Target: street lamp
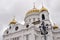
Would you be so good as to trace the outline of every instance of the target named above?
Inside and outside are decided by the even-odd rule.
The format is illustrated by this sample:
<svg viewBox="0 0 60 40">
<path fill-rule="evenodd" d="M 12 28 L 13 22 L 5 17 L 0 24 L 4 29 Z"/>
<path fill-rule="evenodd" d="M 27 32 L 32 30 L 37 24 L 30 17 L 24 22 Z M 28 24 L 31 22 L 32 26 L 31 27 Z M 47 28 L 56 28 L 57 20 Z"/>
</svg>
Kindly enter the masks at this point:
<svg viewBox="0 0 60 40">
<path fill-rule="evenodd" d="M 39 26 L 41 33 L 41 35 L 44 35 L 44 40 L 48 40 L 46 38 L 46 34 L 48 34 L 47 30 L 48 28 L 48 23 L 46 26 L 43 20 L 41 26 Z"/>
</svg>

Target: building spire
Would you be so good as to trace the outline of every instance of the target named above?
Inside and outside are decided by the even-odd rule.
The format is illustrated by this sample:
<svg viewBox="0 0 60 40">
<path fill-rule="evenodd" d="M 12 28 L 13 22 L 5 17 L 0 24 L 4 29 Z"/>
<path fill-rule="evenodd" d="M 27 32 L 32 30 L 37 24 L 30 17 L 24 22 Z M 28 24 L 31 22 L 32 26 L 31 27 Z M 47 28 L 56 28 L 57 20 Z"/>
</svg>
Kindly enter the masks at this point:
<svg viewBox="0 0 60 40">
<path fill-rule="evenodd" d="M 35 2 L 32 4 L 34 4 L 33 7 L 34 10 L 35 8 Z"/>
<path fill-rule="evenodd" d="M 42 9 L 44 7 L 43 2 L 43 0 L 42 1 Z"/>
<path fill-rule="evenodd" d="M 13 20 L 15 20 L 15 16 L 13 16 Z"/>
</svg>

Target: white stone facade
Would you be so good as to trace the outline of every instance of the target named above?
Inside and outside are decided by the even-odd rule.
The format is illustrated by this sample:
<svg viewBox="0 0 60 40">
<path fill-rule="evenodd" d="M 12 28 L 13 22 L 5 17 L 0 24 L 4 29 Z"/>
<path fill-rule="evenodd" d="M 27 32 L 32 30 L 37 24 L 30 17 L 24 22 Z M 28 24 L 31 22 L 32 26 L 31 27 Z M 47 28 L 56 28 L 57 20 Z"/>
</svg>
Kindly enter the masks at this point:
<svg viewBox="0 0 60 40">
<path fill-rule="evenodd" d="M 46 11 L 38 12 L 34 12 L 27 15 L 26 16 L 24 20 L 25 22 L 25 24 L 23 25 L 17 22 L 16 24 L 9 24 L 9 28 L 6 29 L 3 35 L 3 40 L 44 40 L 44 35 L 41 35 L 41 30 L 40 32 L 39 26 L 41 26 L 42 21 L 46 22 L 45 23 L 45 27 L 48 23 L 48 31 L 47 29 L 48 34 L 46 36 L 46 40 L 60 40 L 60 29 L 59 28 L 57 29 L 53 29 L 53 27 L 50 21 L 49 16 L 49 12 L 45 10 Z M 42 16 L 43 14 L 45 18 L 44 19 L 44 20 L 42 20 Z M 34 22 L 34 23 L 33 24 L 33 22 Z"/>
</svg>

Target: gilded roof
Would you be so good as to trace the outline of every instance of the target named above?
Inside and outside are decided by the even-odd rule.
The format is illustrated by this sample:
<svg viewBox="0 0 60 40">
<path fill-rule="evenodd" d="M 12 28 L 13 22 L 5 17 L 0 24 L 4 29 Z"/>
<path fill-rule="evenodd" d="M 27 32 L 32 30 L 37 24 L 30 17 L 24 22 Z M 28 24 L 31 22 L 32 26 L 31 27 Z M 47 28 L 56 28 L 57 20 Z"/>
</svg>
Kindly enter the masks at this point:
<svg viewBox="0 0 60 40">
<path fill-rule="evenodd" d="M 39 10 L 40 9 L 35 8 L 35 5 L 33 9 L 28 11 L 26 15 L 28 14 L 32 14 L 33 12 L 37 12 L 48 11 L 45 7 L 43 7 Z"/>
<path fill-rule="evenodd" d="M 11 20 L 10 24 L 16 24 L 15 16 L 12 21 Z"/>
<path fill-rule="evenodd" d="M 49 11 L 44 7 L 43 6 L 40 10 L 40 12 L 45 11 Z"/>
<path fill-rule="evenodd" d="M 53 29 L 58 29 L 58 26 L 55 24 L 54 23 Z"/>
<path fill-rule="evenodd" d="M 39 12 L 39 9 L 34 8 L 34 9 L 28 11 L 27 14 L 32 14 L 34 12 Z"/>
</svg>

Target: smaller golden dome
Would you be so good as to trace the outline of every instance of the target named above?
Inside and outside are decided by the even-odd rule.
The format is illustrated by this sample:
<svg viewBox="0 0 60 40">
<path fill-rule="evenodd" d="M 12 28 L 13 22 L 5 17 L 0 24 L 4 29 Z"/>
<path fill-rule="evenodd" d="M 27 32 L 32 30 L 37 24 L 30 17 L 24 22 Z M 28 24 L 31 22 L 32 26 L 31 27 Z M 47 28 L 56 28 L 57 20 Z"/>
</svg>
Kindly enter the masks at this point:
<svg viewBox="0 0 60 40">
<path fill-rule="evenodd" d="M 49 11 L 44 7 L 42 5 L 42 9 L 41 7 L 40 12 L 45 11 Z"/>
<path fill-rule="evenodd" d="M 11 20 L 10 24 L 16 24 L 15 16 L 12 21 Z"/>
<path fill-rule="evenodd" d="M 58 29 L 58 26 L 55 24 L 54 23 L 53 29 Z"/>
</svg>

